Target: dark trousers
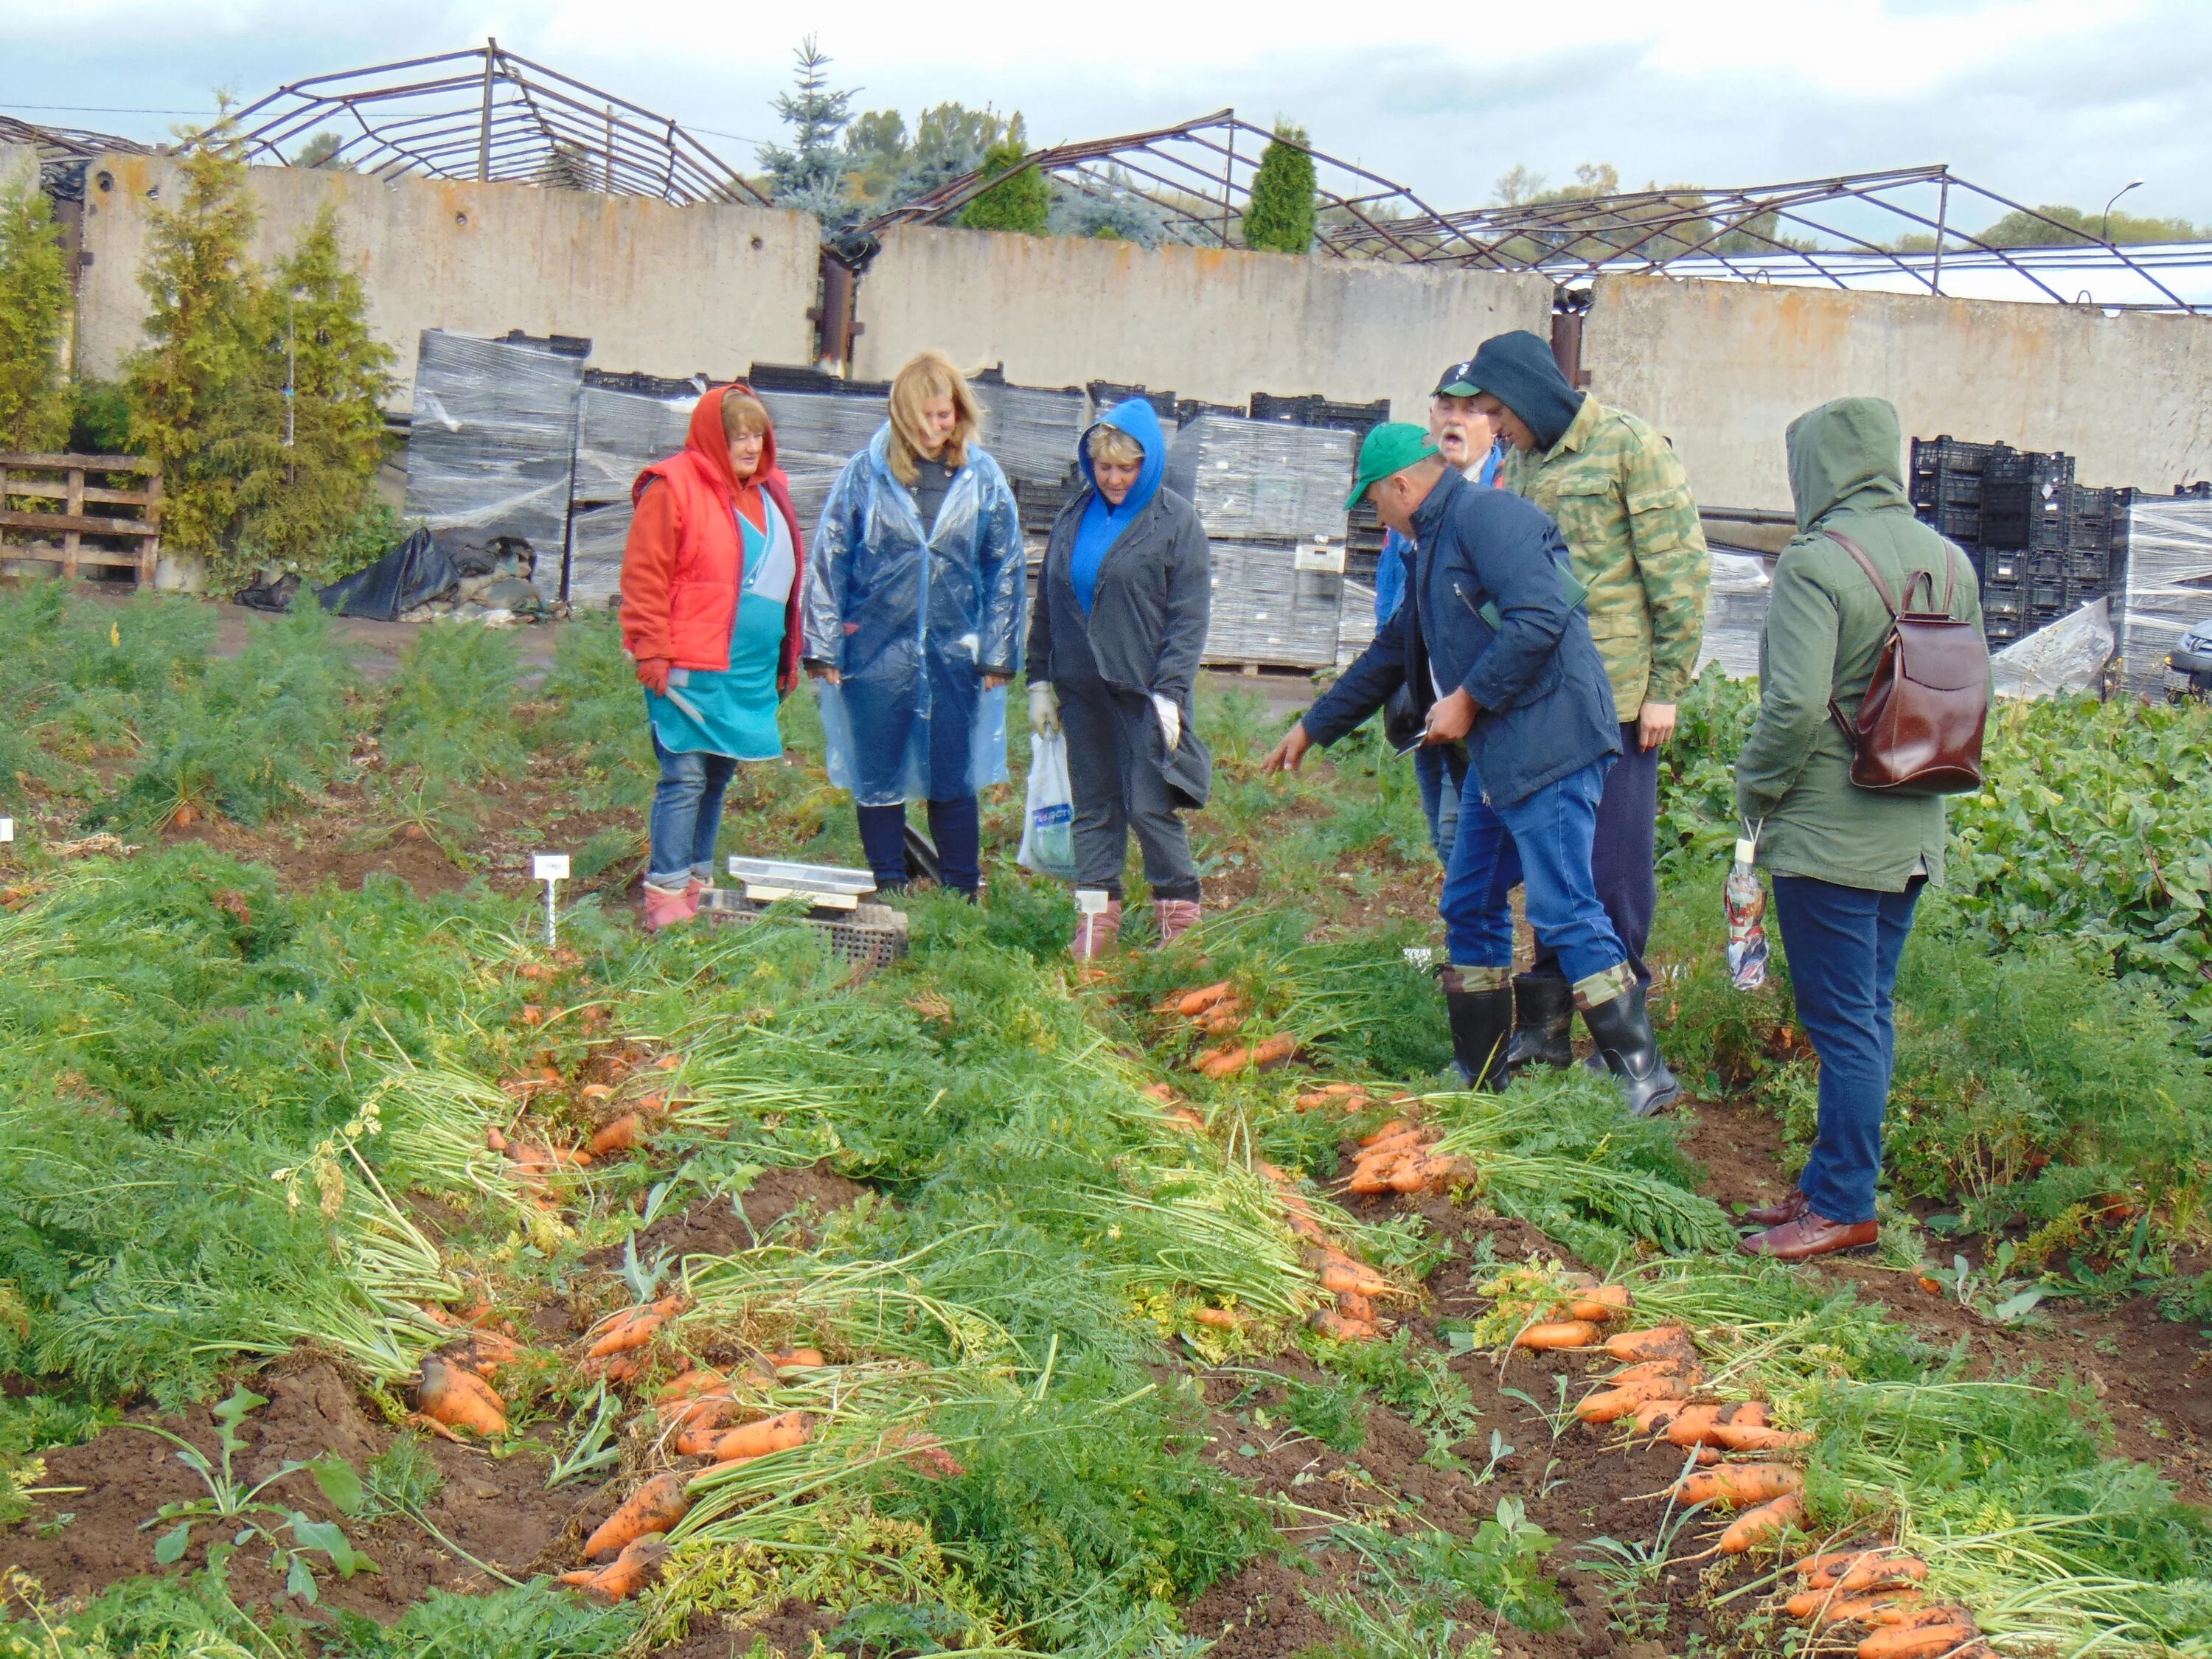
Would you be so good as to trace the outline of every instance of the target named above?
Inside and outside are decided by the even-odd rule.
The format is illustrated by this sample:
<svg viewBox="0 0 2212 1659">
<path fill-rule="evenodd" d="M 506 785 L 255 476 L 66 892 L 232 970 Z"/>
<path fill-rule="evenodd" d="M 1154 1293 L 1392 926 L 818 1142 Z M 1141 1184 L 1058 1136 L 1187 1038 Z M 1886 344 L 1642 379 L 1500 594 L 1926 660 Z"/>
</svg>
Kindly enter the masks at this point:
<svg viewBox="0 0 2212 1659">
<path fill-rule="evenodd" d="M 931 836 L 938 853 L 941 881 L 945 887 L 974 896 L 980 889 L 980 830 L 977 797 L 972 795 L 927 801 L 927 816 Z M 879 890 L 894 890 L 903 888 L 908 879 L 904 842 L 906 805 L 902 803 L 880 806 L 857 805 L 856 812 L 864 849 Z"/>
<path fill-rule="evenodd" d="M 1639 982 L 1648 984 L 1651 978 L 1644 959 L 1656 911 L 1656 824 L 1659 750 L 1643 750 L 1638 745 L 1638 726 L 1632 721 L 1620 726 L 1622 752 L 1610 771 L 1597 810 L 1590 869 L 1597 896 Z M 1535 975 L 1566 978 L 1557 955 L 1539 939 L 1532 969 Z M 1522 878 L 1517 860 L 1503 860 L 1495 876 L 1495 897 L 1501 900 Z"/>
<path fill-rule="evenodd" d="M 667 750 L 654 733 L 652 744 L 662 768 L 649 817 L 650 852 L 646 881 L 667 891 L 684 888 L 692 878 L 712 883 L 714 856 L 727 789 L 738 764 L 733 757 L 702 752 Z"/>
<path fill-rule="evenodd" d="M 1068 750 L 1077 886 L 1121 897 L 1129 832 L 1136 834 L 1148 883 L 1156 899 L 1199 900 L 1201 889 L 1185 828 L 1168 783 L 1152 758 L 1152 723 L 1158 719 L 1145 695 L 1117 690 L 1096 678 L 1054 681 Z"/>
<path fill-rule="evenodd" d="M 1881 1132 L 1894 1064 L 1893 987 L 1923 878 L 1915 878 L 1903 893 L 1873 891 L 1800 876 L 1777 875 L 1771 878 L 1775 907 L 1801 1024 L 1820 1060 L 1817 1139 L 1798 1183 L 1814 1212 L 1832 1222 L 1856 1223 L 1874 1219 L 1881 1158 Z"/>
</svg>

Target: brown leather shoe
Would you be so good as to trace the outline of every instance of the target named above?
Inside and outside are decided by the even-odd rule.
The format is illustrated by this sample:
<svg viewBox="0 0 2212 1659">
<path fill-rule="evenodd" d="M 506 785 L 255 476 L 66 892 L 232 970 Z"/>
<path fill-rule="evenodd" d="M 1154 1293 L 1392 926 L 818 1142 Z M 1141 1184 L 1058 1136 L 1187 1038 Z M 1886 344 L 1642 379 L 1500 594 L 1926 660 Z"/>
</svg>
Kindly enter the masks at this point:
<svg viewBox="0 0 2212 1659">
<path fill-rule="evenodd" d="M 1802 1192 L 1795 1188 L 1779 1203 L 1744 1212 L 1739 1218 L 1741 1221 L 1764 1229 L 1774 1228 L 1796 1220 L 1806 1212 L 1810 1201 Z"/>
<path fill-rule="evenodd" d="M 1834 1223 L 1807 1207 L 1796 1218 L 1741 1240 L 1737 1249 L 1745 1255 L 1794 1262 L 1838 1253 L 1872 1254 L 1879 1237 L 1878 1223 L 1872 1220 L 1854 1224 Z"/>
</svg>

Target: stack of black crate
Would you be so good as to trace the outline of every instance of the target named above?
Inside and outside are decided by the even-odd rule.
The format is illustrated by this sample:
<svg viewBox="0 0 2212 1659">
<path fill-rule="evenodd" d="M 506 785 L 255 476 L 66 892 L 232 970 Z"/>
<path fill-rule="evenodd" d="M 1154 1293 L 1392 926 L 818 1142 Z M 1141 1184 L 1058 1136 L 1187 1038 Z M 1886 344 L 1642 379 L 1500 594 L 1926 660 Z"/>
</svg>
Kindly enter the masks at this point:
<svg viewBox="0 0 2212 1659">
<path fill-rule="evenodd" d="M 2128 489 L 2086 488 L 2076 483 L 2075 459 L 2062 453 L 2022 452 L 2000 443 L 1971 443 L 1945 435 L 1912 441 L 1911 498 L 1918 518 L 1963 547 L 1979 575 L 1986 636 L 1995 647 L 2024 638 L 2100 597 L 2119 594 L 2124 586 Z"/>
</svg>

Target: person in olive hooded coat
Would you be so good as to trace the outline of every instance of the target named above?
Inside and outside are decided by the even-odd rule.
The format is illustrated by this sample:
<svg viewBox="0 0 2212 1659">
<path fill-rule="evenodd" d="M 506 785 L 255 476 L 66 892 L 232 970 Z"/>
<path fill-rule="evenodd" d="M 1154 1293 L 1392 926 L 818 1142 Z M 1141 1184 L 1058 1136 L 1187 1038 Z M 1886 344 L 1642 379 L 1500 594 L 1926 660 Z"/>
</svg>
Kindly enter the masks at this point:
<svg viewBox="0 0 2212 1659">
<path fill-rule="evenodd" d="M 1942 877 L 1946 829 L 1943 796 L 1863 790 L 1850 781 L 1853 749 L 1830 708 L 1855 715 L 1891 628 L 1892 612 L 1838 536 L 1859 548 L 1900 605 L 1925 571 L 1935 602 L 1956 619 L 1981 624 L 1977 574 L 1960 550 L 1916 520 L 1904 483 L 1901 431 L 1894 407 L 1879 398 L 1832 401 L 1799 417 L 1787 430 L 1788 459 L 1799 532 L 1779 556 L 1761 641 L 1759 716 L 1735 763 L 1736 809 L 1756 834 L 1758 862 L 1768 871 L 1800 1020 L 1820 1060 L 1818 1138 L 1795 1191 L 1781 1203 L 1746 1218 L 1770 1230 L 1744 1241 L 1746 1252 L 1795 1260 L 1874 1245 L 1881 1131 L 1893 1063 L 1893 989 L 1920 889 Z"/>
<path fill-rule="evenodd" d="M 1201 889 L 1180 810 L 1203 807 L 1210 793 L 1211 754 L 1194 729 L 1193 689 L 1210 622 L 1210 556 L 1206 537 L 1191 503 L 1162 486 L 1167 442 L 1152 404 L 1135 398 L 1110 409 L 1084 434 L 1078 457 L 1086 486 L 1065 504 L 1050 534 L 1028 643 L 1032 726 L 1041 732 L 1065 727 L 1073 790 L 1079 917 L 1071 953 L 1086 961 L 1118 938 L 1128 834 L 1135 830 L 1164 945 L 1198 921 Z"/>
</svg>

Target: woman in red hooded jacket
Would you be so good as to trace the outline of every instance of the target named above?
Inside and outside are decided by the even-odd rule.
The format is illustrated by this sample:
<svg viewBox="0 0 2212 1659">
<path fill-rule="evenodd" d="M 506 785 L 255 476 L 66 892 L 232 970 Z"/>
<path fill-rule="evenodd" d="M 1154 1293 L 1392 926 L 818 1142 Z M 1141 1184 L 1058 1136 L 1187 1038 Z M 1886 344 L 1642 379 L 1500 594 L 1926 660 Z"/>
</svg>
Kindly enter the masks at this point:
<svg viewBox="0 0 2212 1659">
<path fill-rule="evenodd" d="M 708 389 L 693 412 L 685 450 L 645 470 L 634 487 L 635 515 L 621 578 L 623 641 L 644 688 L 654 749 L 662 768 L 650 818 L 651 850 L 645 884 L 645 927 L 654 930 L 696 914 L 700 893 L 712 883 L 714 854 L 726 789 L 739 761 L 774 759 L 782 754 L 777 704 L 798 684 L 799 632 L 797 609 L 804 550 L 766 408 L 744 385 Z"/>
</svg>

